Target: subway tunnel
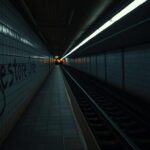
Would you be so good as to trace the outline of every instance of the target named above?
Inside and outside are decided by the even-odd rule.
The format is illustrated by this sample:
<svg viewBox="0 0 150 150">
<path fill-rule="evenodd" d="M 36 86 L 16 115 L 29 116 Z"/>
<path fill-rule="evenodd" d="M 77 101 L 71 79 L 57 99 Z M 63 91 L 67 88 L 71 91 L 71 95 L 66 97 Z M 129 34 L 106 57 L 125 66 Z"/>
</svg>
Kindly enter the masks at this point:
<svg viewBox="0 0 150 150">
<path fill-rule="evenodd" d="M 150 150 L 150 0 L 48 0 L 0 0 L 0 150 L 87 150 Z"/>
</svg>

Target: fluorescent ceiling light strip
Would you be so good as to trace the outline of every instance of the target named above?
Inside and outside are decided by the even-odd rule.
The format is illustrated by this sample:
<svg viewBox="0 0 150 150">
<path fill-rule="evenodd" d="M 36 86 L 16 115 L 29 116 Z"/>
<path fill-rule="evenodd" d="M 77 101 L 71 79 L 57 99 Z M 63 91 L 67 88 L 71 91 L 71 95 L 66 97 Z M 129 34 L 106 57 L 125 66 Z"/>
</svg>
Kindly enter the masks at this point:
<svg viewBox="0 0 150 150">
<path fill-rule="evenodd" d="M 90 35 L 79 44 L 75 47 L 69 52 L 64 56 L 60 59 L 62 59 L 66 58 L 68 56 L 78 49 L 83 45 L 96 36 L 106 29 L 119 20 L 135 9 L 147 1 L 148 0 L 135 0 L 127 6 L 118 13 L 108 21 L 105 23 Z"/>
<path fill-rule="evenodd" d="M 115 22 L 117 21 L 132 11 L 147 1 L 148 0 L 135 0 L 126 7 L 122 10 L 116 15 L 111 19 L 114 23 Z"/>
<path fill-rule="evenodd" d="M 5 25 L 0 24 L 0 33 L 4 34 L 13 38 L 19 40 L 24 43 L 34 47 L 34 46 L 31 42 L 26 39 L 22 37 L 11 29 Z"/>
</svg>

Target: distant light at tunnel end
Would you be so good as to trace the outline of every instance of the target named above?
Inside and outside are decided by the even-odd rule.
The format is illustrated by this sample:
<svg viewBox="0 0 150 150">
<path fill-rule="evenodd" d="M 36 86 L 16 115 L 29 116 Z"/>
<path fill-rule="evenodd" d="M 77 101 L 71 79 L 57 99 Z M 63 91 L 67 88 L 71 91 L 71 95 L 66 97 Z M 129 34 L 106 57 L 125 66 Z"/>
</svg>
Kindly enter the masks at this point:
<svg viewBox="0 0 150 150">
<path fill-rule="evenodd" d="M 60 59 L 63 59 L 69 56 L 70 55 L 86 43 L 99 34 L 106 29 L 119 20 L 128 14 L 141 5 L 147 1 L 148 0 L 135 0 L 132 2 L 119 12 L 113 17 L 101 26 L 90 35 L 75 47 L 69 52 L 64 56 Z"/>
</svg>

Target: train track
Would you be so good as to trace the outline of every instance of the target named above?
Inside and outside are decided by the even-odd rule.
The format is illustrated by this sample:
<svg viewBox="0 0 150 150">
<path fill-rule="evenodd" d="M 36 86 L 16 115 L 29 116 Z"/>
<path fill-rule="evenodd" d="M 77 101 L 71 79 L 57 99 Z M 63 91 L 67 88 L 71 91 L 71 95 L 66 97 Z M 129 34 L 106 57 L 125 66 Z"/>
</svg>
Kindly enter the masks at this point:
<svg viewBox="0 0 150 150">
<path fill-rule="evenodd" d="M 115 101 L 111 94 L 107 91 L 102 90 L 95 85 L 93 81 L 86 77 L 86 76 L 75 70 L 71 70 L 67 68 L 67 69 L 63 67 L 63 71 L 66 78 L 80 107 L 81 111 L 82 111 L 87 122 L 98 144 L 102 150 L 150 150 L 150 129 L 148 124 L 147 124 L 140 118 L 130 110 L 123 105 L 120 104 Z"/>
</svg>

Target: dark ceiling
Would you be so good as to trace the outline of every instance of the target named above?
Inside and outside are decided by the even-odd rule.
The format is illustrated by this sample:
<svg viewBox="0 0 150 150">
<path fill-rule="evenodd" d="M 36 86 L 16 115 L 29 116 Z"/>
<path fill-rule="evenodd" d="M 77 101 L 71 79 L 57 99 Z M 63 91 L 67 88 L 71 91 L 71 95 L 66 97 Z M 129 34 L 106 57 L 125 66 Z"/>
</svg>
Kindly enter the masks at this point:
<svg viewBox="0 0 150 150">
<path fill-rule="evenodd" d="M 34 28 L 40 35 L 44 40 L 50 51 L 53 55 L 57 55 L 62 56 L 65 51 L 66 51 L 73 46 L 74 47 L 77 43 L 78 39 L 82 37 L 86 31 L 90 30 L 91 25 L 98 19 L 99 19 L 108 11 L 113 7 L 120 1 L 118 0 L 23 0 L 17 1 L 19 0 L 13 0 L 22 11 L 23 9 L 25 14 L 26 12 L 26 16 Z"/>
</svg>

